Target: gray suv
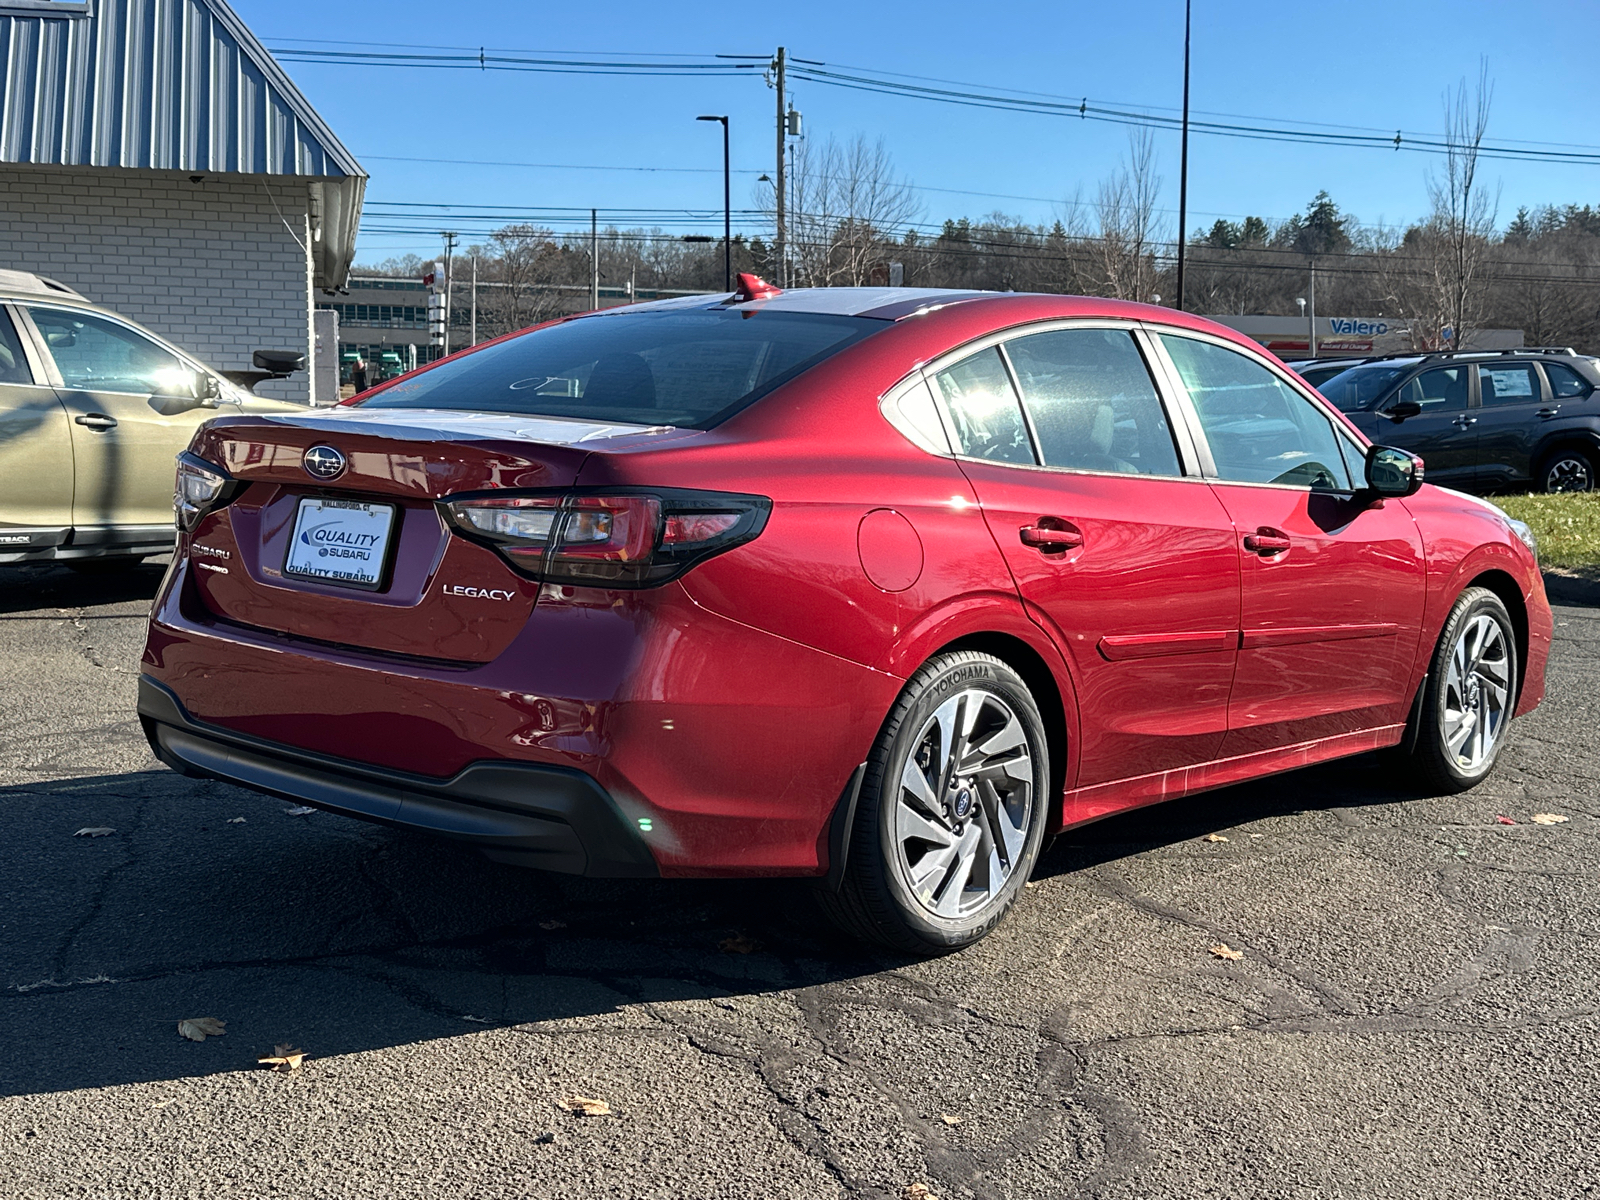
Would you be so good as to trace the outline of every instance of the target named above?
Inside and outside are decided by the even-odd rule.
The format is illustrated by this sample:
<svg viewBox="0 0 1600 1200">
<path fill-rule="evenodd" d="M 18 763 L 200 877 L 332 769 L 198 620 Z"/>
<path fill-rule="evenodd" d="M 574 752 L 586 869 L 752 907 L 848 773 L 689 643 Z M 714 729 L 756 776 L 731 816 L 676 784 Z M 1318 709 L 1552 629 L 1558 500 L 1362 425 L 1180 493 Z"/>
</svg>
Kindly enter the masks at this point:
<svg viewBox="0 0 1600 1200">
<path fill-rule="evenodd" d="M 0 270 L 0 564 L 61 562 L 87 569 L 119 568 L 172 548 L 175 460 L 203 421 L 222 412 L 304 411 L 302 405 L 260 398 L 145 329 L 52 280 L 22 272 Z M 251 379 L 282 372 L 251 372 Z"/>
<path fill-rule="evenodd" d="M 1497 352 L 1464 352 L 1401 356 L 1363 361 L 1318 384 L 1318 389 L 1375 442 L 1408 449 L 1424 458 L 1428 481 L 1484 491 L 1531 487 L 1544 492 L 1591 491 L 1600 481 L 1600 363 L 1566 349 L 1528 349 Z"/>
</svg>

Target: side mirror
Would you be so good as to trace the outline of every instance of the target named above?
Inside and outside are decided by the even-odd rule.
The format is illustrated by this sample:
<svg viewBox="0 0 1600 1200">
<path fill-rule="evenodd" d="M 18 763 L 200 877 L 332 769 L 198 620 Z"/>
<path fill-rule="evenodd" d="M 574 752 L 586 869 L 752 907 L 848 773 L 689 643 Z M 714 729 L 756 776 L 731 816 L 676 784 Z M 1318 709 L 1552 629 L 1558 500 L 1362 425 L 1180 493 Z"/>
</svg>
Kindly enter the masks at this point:
<svg viewBox="0 0 1600 1200">
<path fill-rule="evenodd" d="M 1400 423 L 1409 418 L 1421 415 L 1423 410 L 1421 404 L 1415 401 L 1401 400 L 1390 406 L 1383 414 L 1396 423 Z"/>
<path fill-rule="evenodd" d="M 150 403 L 155 410 L 165 416 L 173 416 L 198 408 L 217 408 L 220 389 L 217 380 L 204 371 L 184 369 L 175 378 L 165 381 L 171 384 L 169 389 L 159 392 L 151 398 Z"/>
<path fill-rule="evenodd" d="M 1369 497 L 1387 497 L 1404 498 L 1417 493 L 1424 480 L 1424 463 L 1421 458 L 1407 451 L 1392 447 L 1374 445 L 1369 448 L 1365 463 L 1366 492 Z"/>
</svg>

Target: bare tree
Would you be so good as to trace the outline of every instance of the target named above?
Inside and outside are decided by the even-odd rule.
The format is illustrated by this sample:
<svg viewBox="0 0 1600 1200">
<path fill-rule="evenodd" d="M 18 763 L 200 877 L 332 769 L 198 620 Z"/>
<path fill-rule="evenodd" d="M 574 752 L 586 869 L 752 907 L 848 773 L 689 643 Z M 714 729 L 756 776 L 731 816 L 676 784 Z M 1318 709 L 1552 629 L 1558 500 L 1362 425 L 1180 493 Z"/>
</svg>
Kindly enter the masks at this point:
<svg viewBox="0 0 1600 1200">
<path fill-rule="evenodd" d="M 1407 232 L 1400 254 L 1420 261 L 1418 268 L 1395 275 L 1390 296 L 1413 317 L 1413 340 L 1443 348 L 1460 348 L 1481 325 L 1489 288 L 1484 268 L 1495 231 L 1499 189 L 1492 196 L 1479 176 L 1480 151 L 1487 129 L 1493 99 L 1485 61 L 1470 95 L 1465 78 L 1444 100 L 1446 154 L 1443 171 L 1429 178 L 1430 216 L 1423 224 Z"/>
<path fill-rule="evenodd" d="M 1099 224 L 1101 271 L 1104 285 L 1111 297 L 1142 301 L 1149 300 L 1157 274 L 1155 251 L 1159 235 L 1156 223 L 1156 204 L 1162 180 L 1156 173 L 1151 131 L 1142 129 L 1130 135 L 1129 161 L 1100 185 L 1096 207 Z"/>
<path fill-rule="evenodd" d="M 528 224 L 505 226 L 492 234 L 490 240 L 490 281 L 496 285 L 485 290 L 479 306 L 487 319 L 480 318 L 486 328 L 497 333 L 520 329 L 550 318 L 564 309 L 563 298 L 554 285 L 561 282 L 562 250 L 550 229 Z"/>
<path fill-rule="evenodd" d="M 843 146 L 832 137 L 820 145 L 806 140 L 798 143 L 790 176 L 789 236 L 799 280 L 811 286 L 862 286 L 869 283 L 906 226 L 920 214 L 920 206 L 909 187 L 897 173 L 882 138 L 871 144 L 860 135 Z"/>
</svg>

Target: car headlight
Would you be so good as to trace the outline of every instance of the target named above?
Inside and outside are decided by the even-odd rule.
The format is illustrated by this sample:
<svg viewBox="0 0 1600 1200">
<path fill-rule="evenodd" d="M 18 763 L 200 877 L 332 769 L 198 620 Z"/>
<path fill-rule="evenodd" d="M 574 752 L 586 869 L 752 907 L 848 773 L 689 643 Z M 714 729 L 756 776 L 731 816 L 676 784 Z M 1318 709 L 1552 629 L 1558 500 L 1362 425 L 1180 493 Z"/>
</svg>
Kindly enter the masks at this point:
<svg viewBox="0 0 1600 1200">
<path fill-rule="evenodd" d="M 192 530 L 202 515 L 219 500 L 231 479 L 223 470 L 186 451 L 178 456 L 174 498 L 175 522 L 178 529 L 185 532 Z"/>
<path fill-rule="evenodd" d="M 1506 521 L 1510 529 L 1537 559 L 1538 551 L 1536 538 L 1528 524 L 1520 520 L 1507 516 Z"/>
</svg>

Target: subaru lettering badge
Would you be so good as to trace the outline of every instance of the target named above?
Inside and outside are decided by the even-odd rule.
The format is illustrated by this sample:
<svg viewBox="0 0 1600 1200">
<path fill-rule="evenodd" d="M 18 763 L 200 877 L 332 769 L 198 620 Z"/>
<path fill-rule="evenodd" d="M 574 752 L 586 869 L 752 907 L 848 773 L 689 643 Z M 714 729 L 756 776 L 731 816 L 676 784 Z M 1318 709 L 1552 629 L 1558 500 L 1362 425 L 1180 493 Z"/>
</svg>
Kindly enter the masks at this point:
<svg viewBox="0 0 1600 1200">
<path fill-rule="evenodd" d="M 332 480 L 341 475 L 346 467 L 346 458 L 339 450 L 327 445 L 316 445 L 309 448 L 303 456 L 303 464 L 307 472 L 314 477 L 321 480 Z"/>
</svg>

